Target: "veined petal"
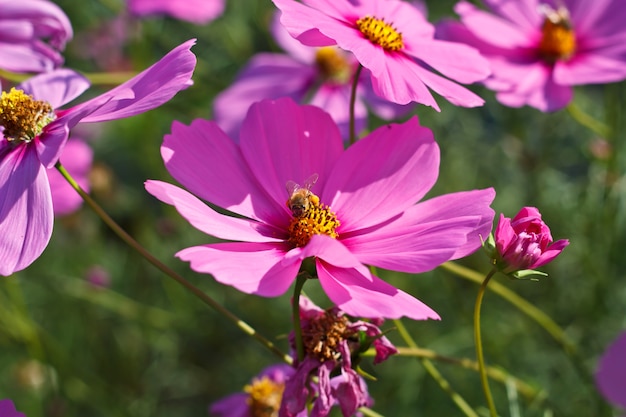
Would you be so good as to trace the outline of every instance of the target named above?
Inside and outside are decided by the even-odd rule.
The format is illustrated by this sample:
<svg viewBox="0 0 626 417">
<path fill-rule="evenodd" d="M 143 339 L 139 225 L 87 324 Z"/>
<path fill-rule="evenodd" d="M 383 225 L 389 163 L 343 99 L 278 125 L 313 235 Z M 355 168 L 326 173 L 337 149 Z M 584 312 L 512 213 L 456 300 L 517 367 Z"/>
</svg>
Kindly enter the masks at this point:
<svg viewBox="0 0 626 417">
<path fill-rule="evenodd" d="M 465 107 L 474 107 L 481 106 L 485 103 L 483 99 L 468 89 L 456 83 L 438 75 L 416 64 L 415 73 L 419 75 L 420 79 L 430 88 L 445 98 L 453 104 Z"/>
<path fill-rule="evenodd" d="M 372 275 L 366 277 L 354 269 L 348 269 L 336 267 L 317 259 L 316 263 L 319 280 L 327 295 L 337 306 L 341 310 L 352 316 L 370 318 L 399 318 L 405 316 L 414 320 L 439 319 L 437 313 L 415 298 Z"/>
<path fill-rule="evenodd" d="M 27 94 L 31 94 L 35 100 L 42 100 L 48 102 L 55 110 L 76 98 L 89 88 L 90 82 L 82 75 L 70 69 L 59 69 L 53 71 L 37 75 L 32 77 L 20 84 L 20 88 L 24 90 Z"/>
<path fill-rule="evenodd" d="M 434 184 L 438 175 L 439 159 L 439 150 L 430 130 L 419 125 L 418 119 L 415 117 L 402 124 L 390 124 L 379 128 L 347 149 L 337 162 L 323 190 L 321 197 L 322 202 L 327 203 L 337 215 L 341 223 L 338 233 L 355 230 L 372 226 L 392 218 L 420 200 Z"/>
<path fill-rule="evenodd" d="M 516 1 L 506 0 L 485 0 L 485 3 L 488 7 L 499 15 L 515 23 L 520 27 L 527 31 L 536 30 L 541 27 L 542 20 L 542 16 L 538 11 L 540 0 L 520 0 Z"/>
<path fill-rule="evenodd" d="M 207 234 L 221 239 L 252 242 L 275 242 L 283 240 L 278 237 L 281 232 L 268 225 L 245 219 L 236 218 L 218 213 L 190 193 L 176 186 L 160 181 L 148 180 L 145 184 L 146 190 L 151 194 L 163 202 L 174 206 L 183 217 L 194 227 Z"/>
<path fill-rule="evenodd" d="M 71 175 L 84 191 L 89 192 L 89 182 L 88 175 L 92 165 L 93 151 L 85 142 L 79 139 L 73 139 L 67 143 L 61 156 L 61 161 L 64 167 Z M 77 210 L 82 205 L 83 200 L 77 192 L 59 172 L 56 168 L 49 168 L 47 172 L 55 215 L 67 215 Z"/>
<path fill-rule="evenodd" d="M 176 47 L 156 63 L 133 78 L 104 94 L 100 96 L 81 104 L 80 107 L 92 108 L 92 103 L 99 103 L 100 97 L 108 97 L 107 104 L 94 106 L 92 112 L 81 120 L 84 122 L 99 122 L 123 118 L 142 113 L 155 108 L 170 100 L 174 95 L 192 84 L 191 78 L 196 64 L 196 56 L 189 50 L 195 43 L 195 38 Z M 128 93 L 129 89 L 133 94 L 131 98 Z"/>
<path fill-rule="evenodd" d="M 128 6 L 132 13 L 138 16 L 142 16 L 160 14 L 164 14 L 196 24 L 206 24 L 218 17 L 223 12 L 225 0 L 189 0 L 183 1 L 161 0 L 128 0 Z"/>
<path fill-rule="evenodd" d="M 191 263 L 191 269 L 197 272 L 212 274 L 217 282 L 232 286 L 245 293 L 268 297 L 273 297 L 281 295 L 287 290 L 295 278 L 300 266 L 300 262 L 287 263 L 282 261 L 287 248 L 286 244 L 272 243 L 221 243 L 192 247 L 182 250 L 175 255 L 183 260 Z"/>
<path fill-rule="evenodd" d="M 312 22 L 332 21 L 333 19 L 326 14 L 305 5 L 292 0 L 271 0 L 281 12 L 280 21 L 292 36 L 304 44 L 310 46 L 325 46 L 334 45 L 335 41 L 319 31 Z"/>
<path fill-rule="evenodd" d="M 47 245 L 51 236 L 53 225 L 53 210 L 50 189 L 45 169 L 38 160 L 37 154 L 33 146 L 21 145 L 12 150 L 7 150 L 0 158 L 0 194 L 3 198 L 0 202 L 0 275 L 7 276 L 28 266 L 39 257 Z"/>
<path fill-rule="evenodd" d="M 241 151 L 254 176 L 277 204 L 281 206 L 286 217 L 291 215 L 285 203 L 290 196 L 286 188 L 287 181 L 293 181 L 301 185 L 313 174 L 318 174 L 319 179 L 312 189 L 314 193 L 322 188 L 338 158 L 343 153 L 343 144 L 338 128 L 327 113 L 316 107 L 310 106 L 300 106 L 287 97 L 273 101 L 264 101 L 252 105 L 242 126 L 240 142 Z"/>
</svg>

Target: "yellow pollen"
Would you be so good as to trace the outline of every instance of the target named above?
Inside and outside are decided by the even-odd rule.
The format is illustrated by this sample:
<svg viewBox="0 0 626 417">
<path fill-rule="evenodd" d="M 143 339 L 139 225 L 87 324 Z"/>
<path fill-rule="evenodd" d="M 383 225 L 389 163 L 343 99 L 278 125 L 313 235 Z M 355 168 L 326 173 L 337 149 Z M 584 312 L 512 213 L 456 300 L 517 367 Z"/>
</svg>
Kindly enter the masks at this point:
<svg viewBox="0 0 626 417">
<path fill-rule="evenodd" d="M 307 355 L 317 358 L 321 362 L 328 360 L 336 360 L 340 358 L 339 344 L 344 340 L 351 336 L 347 330 L 348 319 L 343 316 L 339 317 L 331 311 L 325 311 L 324 315 L 309 321 L 308 326 L 302 328 L 303 344 Z"/>
<path fill-rule="evenodd" d="M 573 28 L 569 19 L 569 15 L 566 9 L 560 8 L 556 12 L 547 6 L 545 6 L 546 17 L 542 27 L 542 37 L 539 46 L 539 50 L 542 57 L 549 62 L 555 62 L 558 60 L 567 60 L 572 57 L 576 49 L 576 40 Z"/>
<path fill-rule="evenodd" d="M 26 94 L 21 90 L 13 88 L 8 93 L 3 91 L 0 97 L 0 125 L 4 127 L 3 135 L 10 141 L 21 140 L 19 141 L 29 142 L 42 132 L 43 128 L 56 117 L 50 104 L 44 101 L 34 100 L 32 96 Z"/>
<path fill-rule="evenodd" d="M 324 47 L 317 50 L 315 59 L 316 64 L 324 79 L 339 84 L 345 84 L 349 82 L 351 75 L 351 66 L 350 64 L 336 47 Z"/>
<path fill-rule="evenodd" d="M 334 238 L 338 237 L 336 230 L 340 223 L 335 214 L 331 211 L 329 207 L 323 204 L 319 203 L 319 198 L 315 195 L 311 193 L 312 198 L 310 199 L 308 208 L 298 216 L 294 216 L 288 228 L 289 238 L 288 240 L 297 247 L 302 247 L 306 245 L 313 235 L 324 234 Z"/>
<path fill-rule="evenodd" d="M 400 33 L 389 24 L 380 19 L 369 16 L 366 16 L 356 21 L 356 25 L 360 32 L 371 42 L 380 46 L 387 51 L 396 51 L 401 50 L 404 46 L 401 33 Z"/>
<path fill-rule="evenodd" d="M 252 384 L 244 386 L 244 391 L 248 394 L 247 403 L 250 409 L 250 413 L 252 417 L 278 417 L 278 413 L 280 408 L 284 387 L 284 383 L 280 383 L 273 381 L 265 375 L 260 379 L 253 379 Z"/>
</svg>

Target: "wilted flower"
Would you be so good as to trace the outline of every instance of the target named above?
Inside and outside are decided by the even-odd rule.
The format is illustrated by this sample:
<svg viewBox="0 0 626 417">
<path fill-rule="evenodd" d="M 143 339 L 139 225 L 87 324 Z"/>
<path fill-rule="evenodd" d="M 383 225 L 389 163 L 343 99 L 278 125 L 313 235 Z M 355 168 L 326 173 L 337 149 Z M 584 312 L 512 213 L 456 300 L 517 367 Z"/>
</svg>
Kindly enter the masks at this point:
<svg viewBox="0 0 626 417">
<path fill-rule="evenodd" d="M 600 359 L 597 368 L 595 376 L 596 384 L 599 390 L 606 399 L 613 404 L 618 406 L 626 411 L 626 332 L 623 332 L 609 345 Z"/>
<path fill-rule="evenodd" d="M 514 107 L 528 105 L 543 111 L 554 111 L 566 106 L 572 99 L 574 85 L 616 82 L 626 78 L 626 50 L 624 46 L 626 10 L 621 0 L 611 0 L 593 3 L 577 0 L 545 0 L 521 0 L 515 1 L 485 0 L 485 4 L 493 10 L 494 14 L 479 9 L 463 0 L 454 9 L 460 16 L 462 23 L 446 22 L 438 28 L 438 35 L 449 40 L 464 42 L 476 48 L 490 61 L 493 75 L 484 82 L 487 87 L 498 92 L 496 98 L 503 104 Z"/>
<path fill-rule="evenodd" d="M 175 207 L 193 226 L 210 235 L 235 242 L 210 244 L 188 248 L 177 253 L 177 257 L 190 262 L 194 271 L 212 274 L 216 280 L 247 293 L 270 297 L 281 295 L 289 288 L 306 258 L 314 258 L 319 281 L 329 297 L 340 309 L 353 316 L 397 318 L 405 315 L 414 319 L 438 318 L 437 314 L 424 304 L 373 275 L 364 264 L 411 273 L 428 271 L 448 260 L 466 256 L 480 246 L 480 236 L 489 233 L 494 213 L 489 206 L 495 194 L 492 189 L 449 194 L 416 204 L 434 184 L 438 175 L 439 151 L 430 130 L 420 126 L 416 116 L 403 124 L 392 124 L 381 127 L 345 150 L 338 129 L 328 114 L 314 106 L 299 106 L 289 98 L 253 104 L 242 126 L 239 143 L 226 136 L 216 123 L 198 119 L 189 126 L 174 122 L 171 134 L 165 136 L 161 151 L 166 167 L 173 177 L 195 194 L 209 202 L 239 216 L 235 217 L 217 212 L 183 189 L 160 181 L 146 181 L 147 190 L 162 201 Z"/>
<path fill-rule="evenodd" d="M 58 66 L 64 61 L 60 53 L 65 47 L 66 42 L 72 38 L 72 27 L 65 13 L 55 4 L 46 0 L 0 0 L 0 68 L 15 72 L 42 72 L 50 70 Z"/>
<path fill-rule="evenodd" d="M 63 151 L 71 128 L 82 122 L 100 122 L 132 116 L 154 108 L 166 102 L 179 91 L 189 86 L 196 61 L 190 50 L 195 41 L 191 40 L 177 47 L 158 62 L 143 72 L 108 92 L 68 109 L 58 110 L 58 107 L 72 100 L 88 88 L 89 84 L 85 78 L 70 70 L 56 70 L 36 76 L 8 92 L 3 91 L 0 100 L 0 123 L 2 135 L 0 139 L 0 225 L 0 275 L 9 275 L 30 265 L 44 250 L 51 236 L 53 220 L 53 211 L 50 187 L 46 169 L 54 166 Z"/>
<path fill-rule="evenodd" d="M 570 243 L 566 239 L 553 242 L 549 227 L 542 221 L 539 209 L 532 207 L 523 207 L 512 220 L 501 215 L 495 234 L 495 252 L 494 257 L 496 264 L 504 274 L 508 274 L 524 270 L 532 270 L 551 262 Z"/>
<path fill-rule="evenodd" d="M 397 353 L 396 349 L 382 333 L 379 327 L 375 323 L 360 321 L 352 322 L 337 308 L 322 310 L 305 297 L 300 298 L 300 308 L 301 329 L 305 355 L 303 361 L 295 363 L 297 373 L 286 382 L 283 404 L 280 413 L 280 417 L 293 417 L 305 410 L 309 398 L 315 397 L 310 416 L 322 417 L 327 416 L 332 406 L 338 404 L 345 417 L 353 416 L 359 407 L 369 406 L 373 403 L 364 380 L 353 368 L 353 361 L 359 359 L 359 354 L 364 352 L 372 345 L 376 351 L 375 364 L 385 360 L 391 355 Z M 291 335 L 292 348 L 295 350 L 294 334 Z"/>
<path fill-rule="evenodd" d="M 249 384 L 244 387 L 244 392 L 236 393 L 228 396 L 212 404 L 209 408 L 210 415 L 218 417 L 254 417 L 258 416 L 277 417 L 280 407 L 286 382 L 295 372 L 294 368 L 286 364 L 276 364 L 268 367 L 258 374 Z M 307 417 L 306 411 L 298 417 Z"/>
<path fill-rule="evenodd" d="M 335 46 L 316 48 L 306 46 L 291 37 L 276 17 L 272 22 L 271 31 L 277 43 L 288 54 L 276 53 L 261 53 L 254 55 L 231 86 L 218 95 L 214 102 L 214 117 L 219 126 L 231 137 L 238 138 L 241 124 L 251 104 L 262 99 L 274 99 L 282 97 L 291 97 L 294 101 L 316 105 L 329 113 L 340 129 L 343 138 L 347 138 L 349 134 L 350 110 L 350 98 L 353 80 L 358 64 L 353 55 Z M 369 71 L 365 70 L 359 78 L 354 109 L 355 131 L 359 132 L 366 127 L 368 110 L 366 104 L 375 114 L 384 119 L 394 119 L 408 112 L 412 106 L 402 106 L 382 99 L 374 94 L 369 77 Z"/>
<path fill-rule="evenodd" d="M 5 417 L 24 417 L 26 416 L 22 413 L 18 412 L 17 411 L 13 403 L 10 399 L 0 399 L 0 416 Z"/>
<path fill-rule="evenodd" d="M 131 13 L 137 16 L 162 15 L 167 15 L 177 19 L 183 20 L 197 24 L 205 24 L 220 16 L 224 10 L 225 0 L 127 0 L 129 9 Z"/>
<path fill-rule="evenodd" d="M 485 102 L 472 92 L 431 71 L 434 69 L 445 76 L 462 83 L 471 83 L 484 79 L 489 73 L 487 61 L 474 49 L 462 44 L 443 41 L 434 39 L 434 28 L 426 19 L 421 10 L 408 2 L 396 0 L 306 0 L 302 3 L 292 0 L 272 0 L 282 12 L 281 22 L 294 38 L 309 46 L 337 46 L 353 53 L 360 64 L 370 71 L 373 88 L 377 95 L 399 104 L 416 102 L 431 106 L 438 110 L 438 106 L 427 87 L 441 95 L 454 104 L 467 107 L 480 106 Z"/>
</svg>

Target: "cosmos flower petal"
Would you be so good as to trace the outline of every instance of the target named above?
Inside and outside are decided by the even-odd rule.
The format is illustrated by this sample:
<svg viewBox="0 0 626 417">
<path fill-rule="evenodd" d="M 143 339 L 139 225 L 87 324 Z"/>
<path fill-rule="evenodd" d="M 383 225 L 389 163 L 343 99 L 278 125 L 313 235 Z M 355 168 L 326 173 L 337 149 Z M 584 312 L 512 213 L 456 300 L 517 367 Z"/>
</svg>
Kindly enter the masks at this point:
<svg viewBox="0 0 626 417">
<path fill-rule="evenodd" d="M 13 403 L 10 399 L 1 399 L 0 402 L 0 416 L 5 417 L 25 417 L 25 414 L 22 413 L 17 411 Z"/>
<path fill-rule="evenodd" d="M 210 415 L 226 416 L 231 417 L 250 417 L 250 406 L 246 403 L 250 396 L 247 393 L 241 392 L 229 395 L 211 404 L 209 411 Z"/>
<path fill-rule="evenodd" d="M 53 210 L 50 189 L 45 169 L 39 162 L 35 149 L 31 147 L 19 146 L 12 150 L 4 149 L 0 150 L 0 195 L 4 196 L 0 204 L 0 275 L 8 276 L 27 267 L 39 257 L 47 245 L 52 234 L 53 222 Z"/>
<path fill-rule="evenodd" d="M 314 193 L 322 188 L 338 158 L 343 152 L 343 142 L 337 127 L 328 114 L 314 106 L 299 106 L 291 100 L 283 100 L 265 101 L 253 104 L 242 126 L 240 142 L 241 151 L 251 170 L 252 174 L 276 203 L 284 208 L 284 213 L 288 213 L 285 203 L 289 196 L 286 186 L 288 181 L 293 181 L 302 186 L 312 174 L 318 174 L 319 180 L 311 189 Z"/>
<path fill-rule="evenodd" d="M 254 178 L 241 154 L 236 144 L 213 122 L 197 119 L 189 127 L 179 122 L 172 123 L 172 132 L 164 137 L 161 153 L 166 167 L 173 177 L 193 193 L 203 199 L 231 211 L 253 219 L 271 219 L 277 209 L 275 203 L 269 200 Z M 279 203 L 282 209 L 288 196 L 283 190 L 283 202 Z"/>
<path fill-rule="evenodd" d="M 188 192 L 176 186 L 160 181 L 148 180 L 145 184 L 146 190 L 151 194 L 163 202 L 174 206 L 182 216 L 193 226 L 203 232 L 221 239 L 232 240 L 241 240 L 249 242 L 264 242 L 279 241 L 279 239 L 271 237 L 272 233 L 279 233 L 268 225 L 249 220 L 224 215 L 217 212 Z"/>
<path fill-rule="evenodd" d="M 487 189 L 447 194 L 419 203 L 404 212 L 402 216 L 387 223 L 378 229 L 341 240 L 352 253 L 363 263 L 387 269 L 411 273 L 418 273 L 431 270 L 444 262 L 466 256 L 478 249 L 482 243 L 481 239 L 486 240 L 491 230 L 494 212 L 489 206 L 495 197 L 494 189 Z"/>
<path fill-rule="evenodd" d="M 626 332 L 622 332 L 607 348 L 598 363 L 595 376 L 596 384 L 599 390 L 608 401 L 626 410 L 626 392 L 623 390 L 626 385 Z"/>
<path fill-rule="evenodd" d="M 569 245 L 569 240 L 565 239 L 562 239 L 551 244 L 541 255 L 537 260 L 537 262 L 530 266 L 529 269 L 535 269 L 547 264 L 553 260 L 561 253 L 563 249 Z"/>
<path fill-rule="evenodd" d="M 524 0 L 520 1 L 500 0 L 485 0 L 486 5 L 497 14 L 515 23 L 520 27 L 528 31 L 536 30 L 542 24 L 542 16 L 538 13 L 540 0 Z"/>
<path fill-rule="evenodd" d="M 562 85 L 576 85 L 600 83 L 609 83 L 619 81 L 626 77 L 626 68 L 618 58 L 597 53 L 595 54 L 581 54 L 569 63 L 557 63 L 554 68 L 554 76 L 555 83 Z M 623 42 L 626 44 L 626 37 Z"/>
<path fill-rule="evenodd" d="M 420 66 L 416 66 L 415 71 L 423 82 L 430 88 L 445 98 L 453 104 L 465 107 L 476 107 L 481 106 L 485 103 L 483 99 L 468 89 L 456 83 L 438 75 Z"/>
<path fill-rule="evenodd" d="M 350 108 L 348 104 L 350 100 L 351 89 L 346 86 L 331 86 L 327 85 L 320 87 L 310 100 L 310 104 L 318 107 L 324 110 L 333 116 L 333 119 L 337 124 L 343 138 L 349 137 L 350 131 L 349 127 L 350 123 Z M 354 106 L 354 116 L 355 132 L 360 132 L 367 127 L 368 110 L 363 101 L 356 99 Z"/>
<path fill-rule="evenodd" d="M 438 174 L 439 160 L 439 150 L 430 130 L 419 125 L 418 119 L 415 117 L 402 124 L 392 124 L 380 127 L 345 151 L 338 161 L 320 197 L 322 201 L 329 205 L 341 221 L 339 233 L 369 227 L 389 219 L 403 211 L 423 197 L 435 183 Z"/>
<path fill-rule="evenodd" d="M 61 162 L 65 168 L 84 191 L 89 192 L 89 182 L 88 175 L 92 165 L 93 153 L 92 149 L 83 141 L 79 139 L 73 139 L 67 143 L 61 156 Z M 51 191 L 53 206 L 55 215 L 67 215 L 77 210 L 82 205 L 83 200 L 76 190 L 61 175 L 56 168 L 49 168 L 47 173 Z"/>
<path fill-rule="evenodd" d="M 89 88 L 90 83 L 85 77 L 74 71 L 69 69 L 59 69 L 34 76 L 20 84 L 20 88 L 26 93 L 32 95 L 35 100 L 42 100 L 48 102 L 54 110 L 73 100 Z"/>
<path fill-rule="evenodd" d="M 350 315 L 357 317 L 372 318 L 382 317 L 395 319 L 405 316 L 414 320 L 439 319 L 438 314 L 418 300 L 374 276 L 366 277 L 354 269 L 337 268 L 318 259 L 316 262 L 319 280 L 329 298 L 336 304 L 338 308 Z"/>
<path fill-rule="evenodd" d="M 94 110 L 87 116 L 82 118 L 81 122 L 100 122 L 128 117 L 142 113 L 155 108 L 170 100 L 176 93 L 192 84 L 191 78 L 196 64 L 196 56 L 189 50 L 195 43 L 195 39 L 191 39 L 175 48 L 153 65 L 131 79 L 96 98 L 81 104 L 79 108 L 88 108 Z M 108 98 L 107 104 L 103 106 L 100 101 L 104 97 Z M 129 91 L 133 93 L 129 97 Z"/>
<path fill-rule="evenodd" d="M 324 46 L 333 45 L 337 42 L 320 32 L 311 22 L 317 22 L 330 21 L 332 18 L 325 14 L 302 4 L 291 0 L 272 0 L 275 5 L 280 9 L 281 13 L 280 21 L 292 36 L 304 44 L 310 46 Z"/>
<path fill-rule="evenodd" d="M 187 0 L 183 1 L 175 0 L 128 0 L 128 6 L 132 14 L 139 16 L 145 16 L 165 14 L 181 20 L 187 21 L 196 24 L 206 24 L 218 17 L 224 12 L 225 0 Z"/>
<path fill-rule="evenodd" d="M 282 261 L 286 250 L 286 245 L 277 243 L 244 243 L 233 242 L 191 247 L 180 251 L 175 255 L 183 260 L 191 263 L 191 269 L 197 272 L 212 274 L 217 282 L 232 286 L 242 292 L 267 297 L 275 297 L 283 294 L 289 287 L 295 278 L 300 266 L 300 262 L 287 263 Z"/>
</svg>

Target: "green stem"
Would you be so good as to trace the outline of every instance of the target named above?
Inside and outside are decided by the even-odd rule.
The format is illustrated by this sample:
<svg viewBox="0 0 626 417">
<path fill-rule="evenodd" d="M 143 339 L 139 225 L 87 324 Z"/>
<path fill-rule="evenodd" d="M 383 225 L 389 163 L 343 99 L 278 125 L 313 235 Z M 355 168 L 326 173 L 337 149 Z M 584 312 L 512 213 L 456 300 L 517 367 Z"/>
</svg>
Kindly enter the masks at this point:
<svg viewBox="0 0 626 417">
<path fill-rule="evenodd" d="M 480 417 L 473 409 L 451 386 L 449 382 L 443 376 L 429 359 L 421 356 L 419 359 L 426 370 L 433 379 L 438 383 L 442 390 L 448 394 L 460 410 L 468 417 Z M 418 345 L 411 337 L 403 323 L 399 319 L 395 319 L 394 322 L 402 338 L 409 347 L 413 349 L 419 349 Z"/>
<path fill-rule="evenodd" d="M 187 289 L 204 303 L 225 317 L 232 322 L 241 330 L 246 334 L 252 337 L 285 362 L 292 363 L 292 358 L 279 350 L 271 341 L 260 334 L 253 328 L 244 321 L 232 313 L 163 263 L 146 250 L 112 219 L 80 186 L 58 161 L 55 166 L 61 174 L 91 208 L 102 220 L 108 226 L 127 244 L 158 269 Z"/>
<path fill-rule="evenodd" d="M 301 273 L 297 276 L 294 288 L 294 293 L 292 301 L 292 317 L 294 328 L 294 332 L 297 356 L 299 364 L 303 361 L 305 356 L 302 334 L 299 303 L 301 292 L 307 277 L 305 273 Z"/>
<path fill-rule="evenodd" d="M 484 358 L 481 336 L 480 313 L 483 297 L 490 279 L 493 277 L 497 270 L 494 267 L 486 276 L 481 285 L 476 299 L 474 311 L 474 338 L 481 382 L 484 394 L 487 402 L 491 417 L 497 417 L 497 413 L 491 392 L 489 387 L 489 383 Z"/>
<path fill-rule="evenodd" d="M 93 73 L 80 73 L 89 80 L 92 85 L 118 85 L 137 75 L 136 72 L 129 71 L 125 72 L 115 72 Z M 10 72 L 4 70 L 0 70 L 0 77 L 15 83 L 21 83 L 31 76 L 28 74 L 18 74 Z"/>
<path fill-rule="evenodd" d="M 586 113 L 576 105 L 573 100 L 567 107 L 567 111 L 577 123 L 588 128 L 601 137 L 606 139 L 611 135 L 611 130 L 608 125 L 605 124 Z"/>
<path fill-rule="evenodd" d="M 350 145 L 354 144 L 356 140 L 355 114 L 356 92 L 358 86 L 358 82 L 363 67 L 360 64 L 355 72 L 352 85 L 349 108 L 349 127 L 350 133 L 349 141 Z"/>
</svg>

